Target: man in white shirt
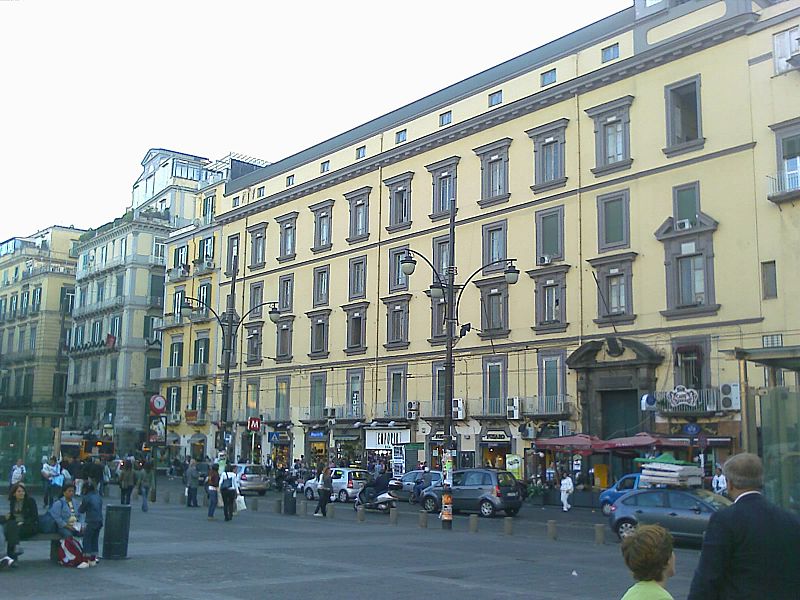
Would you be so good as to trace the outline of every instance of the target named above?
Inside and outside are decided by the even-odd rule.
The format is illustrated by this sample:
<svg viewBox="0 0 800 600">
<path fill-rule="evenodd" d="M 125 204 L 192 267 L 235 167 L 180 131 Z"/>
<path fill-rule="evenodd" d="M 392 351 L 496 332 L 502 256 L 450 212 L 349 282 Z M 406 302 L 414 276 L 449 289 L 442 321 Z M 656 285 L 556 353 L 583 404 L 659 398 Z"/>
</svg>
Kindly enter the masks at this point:
<svg viewBox="0 0 800 600">
<path fill-rule="evenodd" d="M 568 473 L 563 472 L 560 487 L 560 494 L 563 512 L 567 512 L 571 509 L 571 505 L 569 503 L 569 496 L 574 492 L 574 485 L 572 479 Z"/>
<path fill-rule="evenodd" d="M 23 481 L 26 473 L 26 468 L 23 463 L 23 459 L 19 458 L 16 464 L 12 467 L 10 475 L 10 483 L 12 486 L 15 484 Z"/>
<path fill-rule="evenodd" d="M 717 494 L 722 495 L 726 493 L 727 489 L 727 481 L 725 476 L 722 471 L 721 467 L 717 467 L 716 472 L 712 480 L 712 490 Z"/>
</svg>

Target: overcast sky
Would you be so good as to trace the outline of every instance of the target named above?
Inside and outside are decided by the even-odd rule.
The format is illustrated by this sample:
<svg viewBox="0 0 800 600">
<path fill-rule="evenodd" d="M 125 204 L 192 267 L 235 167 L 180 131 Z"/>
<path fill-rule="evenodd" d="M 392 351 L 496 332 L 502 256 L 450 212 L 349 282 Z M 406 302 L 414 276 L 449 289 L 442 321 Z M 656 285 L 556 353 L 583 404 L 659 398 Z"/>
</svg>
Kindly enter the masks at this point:
<svg viewBox="0 0 800 600">
<path fill-rule="evenodd" d="M 0 201 L 0 240 L 29 234 L 53 224 L 96 227 L 124 212 L 144 154 L 150 147 L 163 147 L 215 159 L 234 151 L 273 162 L 632 5 L 633 0 L 492 1 L 452 0 L 355 1 L 151 0 L 0 0 L 0 179 L 3 191 Z"/>
</svg>

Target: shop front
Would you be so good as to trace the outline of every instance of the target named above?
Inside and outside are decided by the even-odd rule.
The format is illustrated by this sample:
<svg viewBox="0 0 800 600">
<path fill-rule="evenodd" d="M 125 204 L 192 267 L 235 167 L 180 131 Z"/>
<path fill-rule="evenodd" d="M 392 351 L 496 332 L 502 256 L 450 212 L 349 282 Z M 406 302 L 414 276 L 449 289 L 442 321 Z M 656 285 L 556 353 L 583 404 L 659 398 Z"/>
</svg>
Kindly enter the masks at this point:
<svg viewBox="0 0 800 600">
<path fill-rule="evenodd" d="M 262 436 L 259 432 L 242 431 L 240 435 L 239 456 L 240 462 L 252 463 L 257 464 L 262 464 Z"/>
<path fill-rule="evenodd" d="M 391 466 L 392 460 L 392 452 L 394 446 L 404 446 L 411 442 L 411 430 L 398 428 L 379 428 L 369 429 L 365 429 L 365 448 L 367 455 L 367 464 L 373 464 L 379 461 L 384 461 Z"/>
<path fill-rule="evenodd" d="M 327 464 L 329 460 L 328 447 L 328 431 L 325 429 L 311 429 L 306 431 L 305 439 L 306 437 L 305 451 L 306 461 L 310 467 L 315 467 L 321 464 Z"/>
<path fill-rule="evenodd" d="M 194 459 L 198 461 L 205 461 L 206 457 L 209 456 L 209 452 L 207 442 L 207 435 L 200 433 L 195 433 L 189 438 L 188 443 L 189 455 Z"/>
<path fill-rule="evenodd" d="M 335 427 L 333 432 L 334 448 L 334 461 L 337 466 L 348 466 L 365 467 L 366 463 L 364 459 L 364 445 L 359 430 L 346 427 Z"/>
<path fill-rule="evenodd" d="M 506 469 L 506 455 L 512 454 L 512 440 L 507 430 L 499 428 L 491 428 L 484 427 L 481 433 L 479 446 L 480 466 L 501 469 Z"/>
<path fill-rule="evenodd" d="M 268 432 L 267 436 L 267 440 L 270 446 L 270 455 L 275 468 L 288 468 L 291 463 L 291 446 L 292 442 L 291 435 L 288 431 L 281 430 L 277 431 Z"/>
</svg>

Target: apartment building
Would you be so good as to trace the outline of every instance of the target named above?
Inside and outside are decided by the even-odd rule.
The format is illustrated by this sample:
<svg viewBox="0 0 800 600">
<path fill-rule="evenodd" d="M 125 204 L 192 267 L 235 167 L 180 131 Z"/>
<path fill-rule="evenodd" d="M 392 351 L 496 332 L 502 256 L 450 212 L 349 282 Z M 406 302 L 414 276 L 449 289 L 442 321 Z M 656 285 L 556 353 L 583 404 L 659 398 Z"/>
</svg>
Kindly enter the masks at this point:
<svg viewBox="0 0 800 600">
<path fill-rule="evenodd" d="M 218 255 L 222 297 L 236 278 L 236 312 L 243 316 L 256 301 L 275 300 L 281 313 L 277 325 L 251 313 L 236 341 L 235 403 L 254 394 L 266 423 L 267 445 L 275 456 L 361 460 L 405 444 L 407 457 L 439 464 L 445 402 L 452 402 L 457 423 L 457 465 L 504 465 L 507 453 L 537 461 L 536 440 L 578 430 L 609 439 L 644 431 L 662 432 L 700 449 L 710 465 L 742 447 L 742 408 L 754 412 L 755 387 L 789 375 L 734 361 L 736 348 L 798 346 L 797 279 L 790 276 L 797 257 L 800 136 L 800 1 L 637 0 L 627 9 L 227 184 L 215 207 L 222 237 Z M 453 398 L 444 398 L 444 304 L 432 287 L 447 270 L 450 244 L 454 242 L 459 321 Z M 502 275 L 510 258 L 523 275 L 512 285 Z M 411 277 L 402 270 L 408 249 L 421 259 Z M 458 207 L 454 240 L 447 234 L 450 203 Z"/>
<path fill-rule="evenodd" d="M 161 327 L 164 304 L 164 286 L 167 261 L 167 241 L 170 233 L 193 222 L 195 194 L 208 159 L 164 149 L 150 149 L 142 161 L 142 173 L 133 186 L 131 208 L 120 218 L 82 235 L 76 250 L 78 257 L 75 304 L 72 315 L 74 323 L 70 340 L 67 427 L 85 432 L 113 434 L 119 453 L 140 450 L 145 441 L 149 399 L 158 392 L 158 383 L 149 377 L 161 364 Z"/>
</svg>

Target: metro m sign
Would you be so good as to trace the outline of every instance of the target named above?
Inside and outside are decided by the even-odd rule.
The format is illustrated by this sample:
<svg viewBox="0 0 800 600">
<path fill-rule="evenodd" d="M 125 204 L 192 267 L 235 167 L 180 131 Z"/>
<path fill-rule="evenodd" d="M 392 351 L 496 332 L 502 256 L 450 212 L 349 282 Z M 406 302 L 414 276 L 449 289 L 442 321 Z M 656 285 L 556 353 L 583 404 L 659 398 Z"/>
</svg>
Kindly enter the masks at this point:
<svg viewBox="0 0 800 600">
<path fill-rule="evenodd" d="M 252 432 L 256 432 L 260 431 L 261 427 L 261 419 L 257 417 L 249 417 L 247 423 L 247 429 Z"/>
</svg>

